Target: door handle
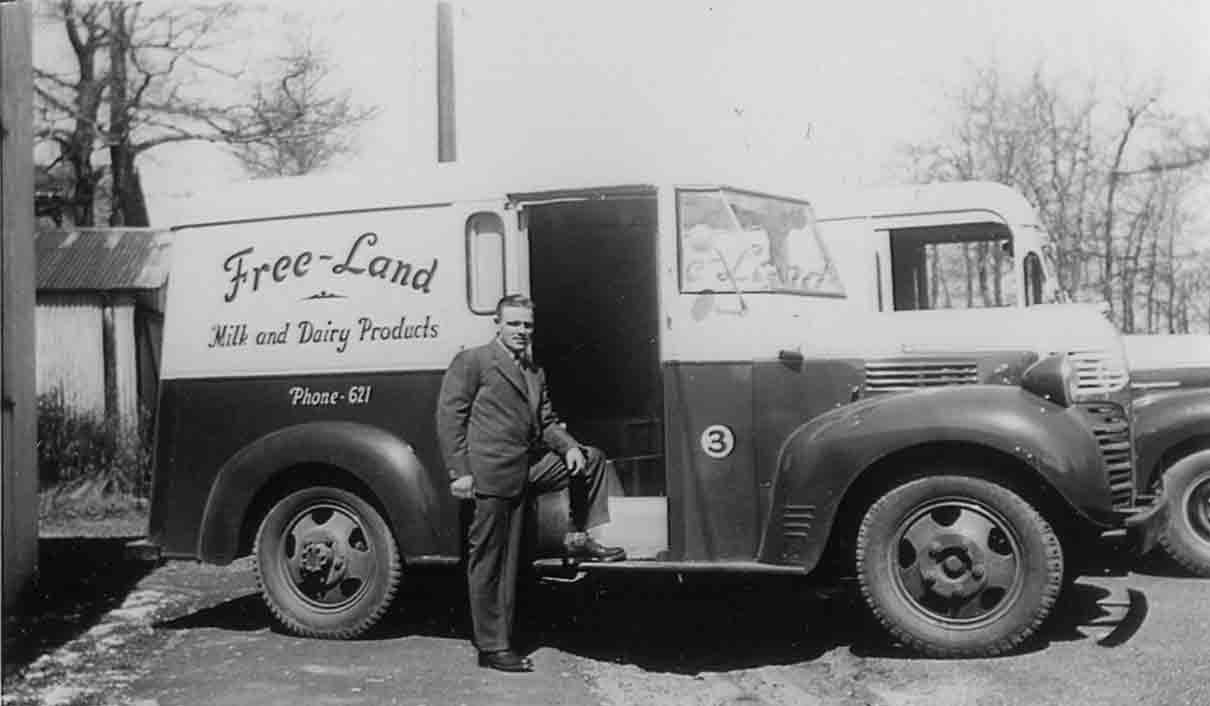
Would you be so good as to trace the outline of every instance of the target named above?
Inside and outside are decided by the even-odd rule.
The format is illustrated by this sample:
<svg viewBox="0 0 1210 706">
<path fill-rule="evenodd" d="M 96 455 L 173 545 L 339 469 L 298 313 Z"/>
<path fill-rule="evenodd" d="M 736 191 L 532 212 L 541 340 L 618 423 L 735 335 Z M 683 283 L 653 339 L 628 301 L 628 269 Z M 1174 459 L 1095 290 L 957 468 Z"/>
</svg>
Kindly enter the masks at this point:
<svg viewBox="0 0 1210 706">
<path fill-rule="evenodd" d="M 801 364 L 804 360 L 804 356 L 800 348 L 797 347 L 792 349 L 787 349 L 783 348 L 778 351 L 778 359 L 782 362 L 792 364 Z"/>
</svg>

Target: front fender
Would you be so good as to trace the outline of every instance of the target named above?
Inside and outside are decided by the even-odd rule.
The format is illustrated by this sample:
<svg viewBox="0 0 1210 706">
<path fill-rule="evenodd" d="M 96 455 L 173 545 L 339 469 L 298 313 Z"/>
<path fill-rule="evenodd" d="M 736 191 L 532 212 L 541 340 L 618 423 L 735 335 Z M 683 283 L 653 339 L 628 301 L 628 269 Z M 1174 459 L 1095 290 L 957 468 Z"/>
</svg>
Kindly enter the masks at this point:
<svg viewBox="0 0 1210 706">
<path fill-rule="evenodd" d="M 1133 405 L 1135 443 L 1141 490 L 1152 487 L 1163 469 L 1162 464 L 1174 459 L 1164 457 L 1172 450 L 1181 455 L 1210 447 L 1210 388 L 1150 391 L 1137 398 Z"/>
<path fill-rule="evenodd" d="M 203 515 L 198 555 L 202 560 L 218 564 L 228 564 L 238 556 L 241 530 L 245 517 L 256 494 L 272 480 L 294 469 L 317 464 L 341 469 L 367 486 L 386 513 L 402 553 L 407 556 L 437 553 L 437 548 L 445 545 L 438 509 L 438 497 L 420 461 L 409 444 L 385 430 L 365 424 L 339 421 L 309 422 L 284 428 L 262 437 L 241 449 L 222 466 L 209 493 Z"/>
<path fill-rule="evenodd" d="M 882 459 L 914 447 L 949 443 L 986 448 L 1017 460 L 1055 489 L 1084 519 L 1106 527 L 1113 522 L 1110 491 L 1096 439 L 1080 419 L 1078 411 L 1057 405 L 1015 387 L 974 384 L 875 397 L 828 412 L 801 426 L 786 439 L 779 456 L 770 507 L 759 554 L 761 562 L 804 565 L 809 570 L 818 562 L 833 526 L 841 500 L 861 474 Z"/>
</svg>

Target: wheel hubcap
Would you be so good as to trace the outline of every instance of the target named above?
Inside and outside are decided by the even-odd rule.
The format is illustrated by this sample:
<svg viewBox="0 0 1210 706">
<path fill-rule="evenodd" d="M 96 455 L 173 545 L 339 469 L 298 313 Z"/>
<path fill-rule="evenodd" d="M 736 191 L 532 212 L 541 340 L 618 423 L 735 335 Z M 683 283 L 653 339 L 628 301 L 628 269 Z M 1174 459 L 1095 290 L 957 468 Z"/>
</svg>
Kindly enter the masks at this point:
<svg viewBox="0 0 1210 706">
<path fill-rule="evenodd" d="M 356 512 L 334 503 L 312 505 L 298 513 L 287 527 L 282 547 L 285 570 L 297 595 L 317 609 L 338 609 L 358 599 L 371 582 L 377 570 L 377 560 L 360 517 Z"/>
<path fill-rule="evenodd" d="M 1011 599 L 1020 589 L 1023 559 L 1020 546 L 1007 522 L 989 509 L 965 500 L 945 500 L 931 503 L 908 517 L 899 525 L 897 545 L 892 549 L 898 588 L 914 607 L 933 619 L 950 623 L 970 623 L 993 619 L 1012 603 Z"/>
<path fill-rule="evenodd" d="M 1190 488 L 1186 496 L 1185 506 L 1190 525 L 1201 540 L 1210 542 L 1210 474 L 1207 474 L 1194 483 Z"/>
<path fill-rule="evenodd" d="M 983 552 L 971 539 L 955 533 L 942 533 L 933 540 L 925 554 L 917 557 L 918 569 L 924 586 L 940 597 L 965 599 L 975 595 L 986 583 L 986 573 L 983 567 Z"/>
</svg>

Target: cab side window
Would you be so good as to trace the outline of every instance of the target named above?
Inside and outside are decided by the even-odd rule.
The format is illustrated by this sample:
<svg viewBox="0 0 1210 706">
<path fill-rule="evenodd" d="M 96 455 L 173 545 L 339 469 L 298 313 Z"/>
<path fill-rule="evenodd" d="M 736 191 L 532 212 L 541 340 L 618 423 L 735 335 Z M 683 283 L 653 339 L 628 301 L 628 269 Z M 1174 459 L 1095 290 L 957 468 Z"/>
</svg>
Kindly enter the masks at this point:
<svg viewBox="0 0 1210 706">
<path fill-rule="evenodd" d="M 505 234 L 503 220 L 498 214 L 491 212 L 479 212 L 471 215 L 467 220 L 465 230 L 467 258 L 468 305 L 473 312 L 480 314 L 492 314 L 498 301 L 505 293 Z"/>
</svg>

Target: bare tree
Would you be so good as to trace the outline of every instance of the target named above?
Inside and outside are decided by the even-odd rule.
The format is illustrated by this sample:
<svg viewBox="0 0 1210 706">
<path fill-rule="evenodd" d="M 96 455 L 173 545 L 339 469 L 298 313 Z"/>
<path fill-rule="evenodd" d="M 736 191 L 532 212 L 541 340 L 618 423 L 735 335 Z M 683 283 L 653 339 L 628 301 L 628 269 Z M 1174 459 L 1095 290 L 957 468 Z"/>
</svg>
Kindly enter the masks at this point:
<svg viewBox="0 0 1210 706">
<path fill-rule="evenodd" d="M 40 164 L 46 178 L 56 178 L 70 194 L 71 218 L 78 225 L 93 225 L 103 182 L 107 182 L 110 197 L 107 221 L 112 225 L 146 225 L 147 218 L 137 166 L 138 157 L 162 145 L 192 140 L 232 145 L 257 144 L 272 140 L 276 134 L 307 135 L 320 140 L 326 132 L 338 135 L 326 144 L 333 156 L 351 148 L 351 130 L 371 115 L 373 111 L 351 108 L 347 94 L 328 95 L 316 81 L 286 109 L 269 107 L 278 97 L 264 90 L 265 86 L 295 87 L 299 64 L 278 63 L 276 75 L 255 82 L 244 65 L 229 65 L 230 51 L 222 51 L 237 39 L 237 20 L 253 10 L 234 2 L 194 2 L 131 3 L 120 0 L 57 0 L 47 5 L 43 20 L 64 28 L 71 50 L 70 67 L 36 67 L 35 85 L 39 102 L 38 137 L 57 148 L 57 154 Z M 274 112 L 274 120 L 262 119 L 268 112 Z"/>
<path fill-rule="evenodd" d="M 104 8 L 94 4 L 78 9 L 73 2 L 64 1 L 57 7 L 75 62 L 75 76 L 64 75 L 35 68 L 38 105 L 36 137 L 41 140 L 49 140 L 57 145 L 58 157 L 42 166 L 47 186 L 58 184 L 68 193 L 66 200 L 72 222 L 82 226 L 94 225 L 94 202 L 103 171 L 92 164 L 99 136 L 104 132 L 99 117 L 105 85 L 104 70 L 97 65 L 101 59 L 99 54 L 109 40 L 103 16 Z"/>
<path fill-rule="evenodd" d="M 305 174 L 327 166 L 336 158 L 354 150 L 355 129 L 375 115 L 377 109 L 354 105 L 349 91 L 330 91 L 326 85 L 330 80 L 331 68 L 327 58 L 308 33 L 303 39 L 292 42 L 289 52 L 277 58 L 277 79 L 257 84 L 252 103 L 244 109 L 246 113 L 235 117 L 246 137 L 233 140 L 232 152 L 253 177 L 294 176 Z M 223 124 L 215 124 L 216 129 L 224 129 Z"/>
<path fill-rule="evenodd" d="M 1197 304 L 1196 293 L 1181 291 L 1201 280 L 1187 272 L 1179 276 L 1176 255 L 1196 224 L 1187 201 L 1189 178 L 1210 156 L 1210 130 L 1197 131 L 1195 121 L 1162 110 L 1162 94 L 1153 86 L 1127 93 L 1128 99 L 1106 100 L 1090 80 L 1082 87 L 1062 84 L 1038 69 L 1027 80 L 1014 82 L 994 66 L 977 67 L 949 98 L 948 132 L 938 140 L 904 147 L 908 171 L 916 181 L 983 179 L 1005 183 L 1022 191 L 1034 204 L 1051 240 L 1048 256 L 1063 290 L 1105 302 L 1123 330 L 1162 328 L 1179 328 L 1183 321 L 1177 309 Z"/>
</svg>

